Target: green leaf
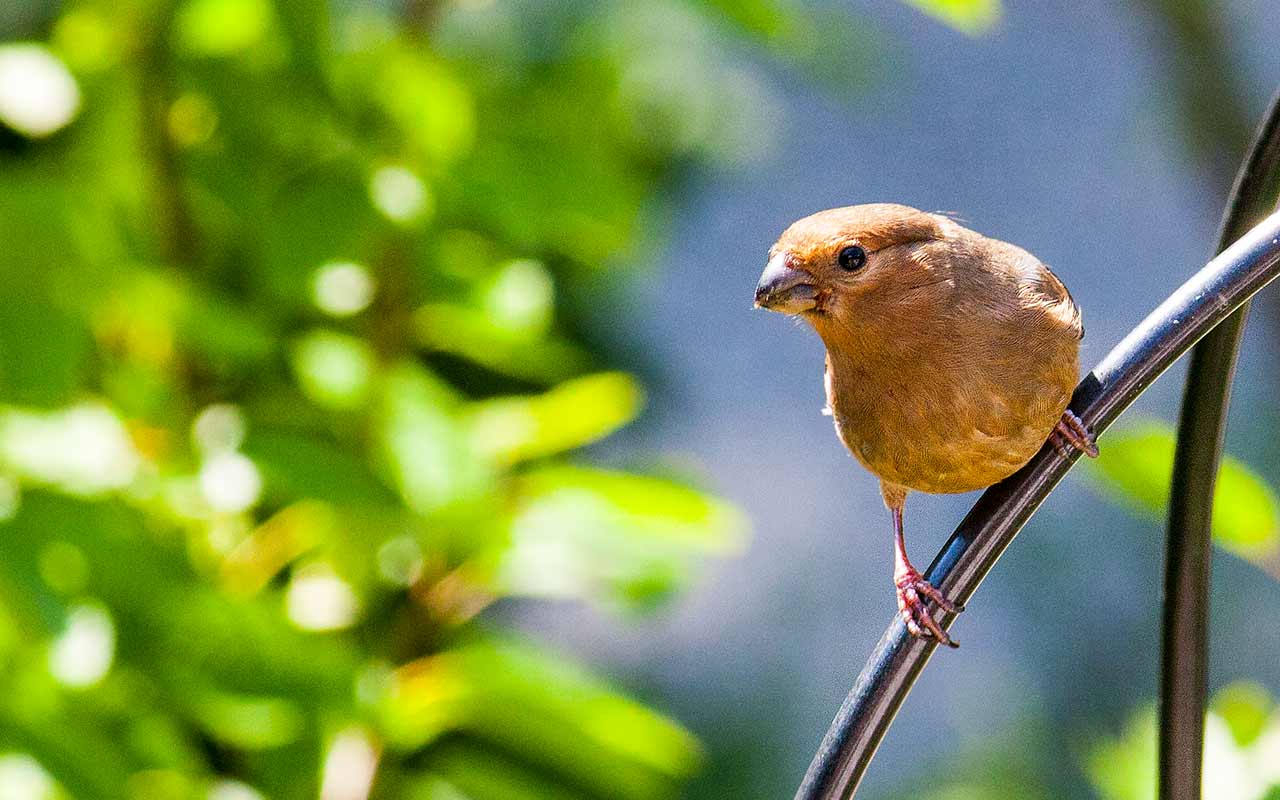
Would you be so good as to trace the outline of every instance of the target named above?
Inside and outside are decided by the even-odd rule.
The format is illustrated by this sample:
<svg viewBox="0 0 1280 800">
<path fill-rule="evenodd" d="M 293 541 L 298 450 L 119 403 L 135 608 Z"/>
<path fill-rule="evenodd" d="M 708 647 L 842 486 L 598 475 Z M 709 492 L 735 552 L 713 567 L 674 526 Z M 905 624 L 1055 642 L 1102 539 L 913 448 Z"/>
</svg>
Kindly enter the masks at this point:
<svg viewBox="0 0 1280 800">
<path fill-rule="evenodd" d="M 1101 800 L 1154 800 L 1156 780 L 1156 714 L 1154 708 L 1146 708 L 1130 717 L 1118 737 L 1102 740 L 1091 746 L 1086 756 L 1085 771 Z"/>
<path fill-rule="evenodd" d="M 431 749 L 426 761 L 427 776 L 416 778 L 407 787 L 406 800 L 468 800 L 486 798 L 509 800 L 588 800 L 588 796 L 568 788 L 561 782 L 523 766 L 491 747 L 486 747 L 474 742 L 448 742 Z"/>
<path fill-rule="evenodd" d="M 1001 12 L 1001 0 L 902 0 L 927 14 L 965 34 L 976 35 L 988 32 L 1000 20 Z"/>
<path fill-rule="evenodd" d="M 456 397 L 448 387 L 422 368 L 407 363 L 390 371 L 384 383 L 382 407 L 378 424 L 378 438 L 392 477 L 409 507 L 421 513 L 433 513 L 461 503 L 480 500 L 492 490 L 495 478 L 492 467 L 475 453 L 456 418 Z"/>
<path fill-rule="evenodd" d="M 379 102 L 384 112 L 420 150 L 425 159 L 438 164 L 448 164 L 458 159 L 470 149 L 475 135 L 475 124 L 472 97 L 467 87 L 459 82 L 446 66 L 427 57 L 420 48 L 390 47 L 377 68 L 368 75 L 374 80 L 366 90 Z"/>
<path fill-rule="evenodd" d="M 360 459 L 321 439 L 281 430 L 255 430 L 251 430 L 243 449 L 261 470 L 267 493 L 278 501 L 312 498 L 359 507 L 372 505 L 391 506 L 395 504 L 395 496 Z"/>
<path fill-rule="evenodd" d="M 99 328 L 110 337 L 124 341 L 134 359 L 165 367 L 173 359 L 175 343 L 181 345 L 187 353 L 202 356 L 215 366 L 260 362 L 275 350 L 274 332 L 254 314 L 224 294 L 165 270 L 147 267 L 132 267 L 113 276 L 113 284 L 96 299 L 92 313 Z"/>
<path fill-rule="evenodd" d="M 1267 690 L 1259 684 L 1243 681 L 1239 681 L 1228 685 L 1217 691 L 1212 698 L 1211 710 L 1225 720 L 1237 745 L 1245 747 L 1256 741 L 1266 728 L 1276 704 Z"/>
<path fill-rule="evenodd" d="M 519 499 L 510 523 L 510 546 L 499 555 L 496 579 L 499 592 L 548 597 L 606 597 L 633 608 L 652 607 L 688 581 L 696 557 L 733 552 L 742 542 L 747 525 L 741 513 L 729 505 L 680 485 L 656 478 L 567 466 L 554 466 L 528 473 L 518 483 Z"/>
<path fill-rule="evenodd" d="M 382 721 L 389 738 L 399 747 L 416 747 L 449 731 L 461 731 L 549 770 L 601 796 L 633 800 L 668 796 L 677 780 L 689 774 L 701 761 L 701 751 L 692 736 L 670 720 L 613 691 L 578 668 L 531 647 L 513 643 L 470 645 L 413 663 L 398 671 L 382 704 Z M 606 772 L 597 767 L 605 762 L 611 765 Z"/>
<path fill-rule="evenodd" d="M 185 695 L 185 701 L 194 719 L 216 741 L 232 747 L 254 750 L 280 747 L 294 741 L 304 732 L 305 720 L 302 711 L 293 703 L 281 697 L 242 695 L 199 685 L 199 677 L 191 674 L 180 689 Z"/>
<path fill-rule="evenodd" d="M 1215 491 L 1212 528 L 1215 542 L 1224 549 L 1280 576 L 1280 531 L 1277 526 L 1280 514 L 1275 493 L 1269 485 L 1238 459 L 1224 456 Z M 1163 515 L 1167 506 L 1172 478 L 1175 438 L 1173 430 L 1163 422 L 1147 421 L 1109 432 L 1096 466 L 1101 485 L 1130 507 L 1152 516 Z"/>
<path fill-rule="evenodd" d="M 513 330 L 498 323 L 485 311 L 447 303 L 431 303 L 418 308 L 414 319 L 419 341 L 424 347 L 457 355 L 501 373 L 525 380 L 549 383 L 569 377 L 586 369 L 591 357 L 577 345 L 556 337 L 533 334 L 526 330 Z"/>
<path fill-rule="evenodd" d="M 708 552 L 731 552 L 742 544 L 747 526 L 745 517 L 735 507 L 683 485 L 661 478 L 573 466 L 552 466 L 528 474 L 520 480 L 521 493 L 528 501 L 539 501 L 565 494 L 590 495 L 628 519 L 643 535 L 682 544 Z"/>
<path fill-rule="evenodd" d="M 476 451 L 505 464 L 513 463 L 569 450 L 599 440 L 633 419 L 642 404 L 642 389 L 632 377 L 623 373 L 602 373 L 564 382 L 542 396 L 505 398 L 473 404 L 467 414 L 472 444 Z"/>
</svg>

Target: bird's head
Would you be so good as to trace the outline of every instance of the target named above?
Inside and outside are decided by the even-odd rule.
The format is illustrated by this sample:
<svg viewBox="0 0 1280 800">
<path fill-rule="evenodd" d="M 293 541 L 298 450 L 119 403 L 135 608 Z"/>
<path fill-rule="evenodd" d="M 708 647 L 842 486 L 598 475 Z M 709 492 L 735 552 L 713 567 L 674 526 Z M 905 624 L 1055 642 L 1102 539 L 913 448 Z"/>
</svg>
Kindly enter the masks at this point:
<svg viewBox="0 0 1280 800">
<path fill-rule="evenodd" d="M 768 262 L 755 291 L 755 306 L 787 314 L 803 314 L 815 322 L 821 315 L 851 313 L 862 297 L 891 300 L 906 288 L 919 283 L 922 273 L 934 269 L 918 246 L 922 242 L 944 239 L 956 226 L 945 218 L 897 204 L 871 204 L 831 209 L 800 219 L 787 229 L 769 251 Z"/>
</svg>

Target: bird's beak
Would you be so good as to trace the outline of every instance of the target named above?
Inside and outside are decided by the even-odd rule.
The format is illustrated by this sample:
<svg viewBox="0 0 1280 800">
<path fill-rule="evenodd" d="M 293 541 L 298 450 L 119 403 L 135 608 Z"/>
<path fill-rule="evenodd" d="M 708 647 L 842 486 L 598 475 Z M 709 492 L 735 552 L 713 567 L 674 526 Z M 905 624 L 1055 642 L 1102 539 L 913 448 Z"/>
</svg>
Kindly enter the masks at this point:
<svg viewBox="0 0 1280 800">
<path fill-rule="evenodd" d="M 792 266 L 793 260 L 789 253 L 779 252 L 770 258 L 755 290 L 755 306 L 783 313 L 794 314 L 813 309 L 817 304 L 818 289 L 814 282 L 814 276 L 808 272 Z"/>
</svg>

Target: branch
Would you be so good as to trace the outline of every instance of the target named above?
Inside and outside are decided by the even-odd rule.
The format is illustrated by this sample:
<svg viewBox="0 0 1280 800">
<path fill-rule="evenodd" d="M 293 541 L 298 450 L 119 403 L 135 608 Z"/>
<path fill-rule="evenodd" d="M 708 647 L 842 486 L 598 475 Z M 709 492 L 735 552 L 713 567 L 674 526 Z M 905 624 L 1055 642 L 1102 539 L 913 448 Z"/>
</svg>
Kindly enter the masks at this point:
<svg viewBox="0 0 1280 800">
<path fill-rule="evenodd" d="M 1152 382 L 1209 331 L 1280 274 L 1280 213 L 1272 214 L 1201 269 L 1134 329 L 1078 386 L 1070 406 L 1096 433 L 1102 433 Z M 796 795 L 796 800 L 810 800 L 851 797 L 893 718 L 935 648 L 937 642 L 911 637 L 896 614 L 838 712 Z M 1066 460 L 1046 445 L 1023 469 L 984 492 L 930 566 L 925 577 L 961 604 L 967 602 L 989 570 L 1045 498 L 1067 472 L 1078 453 Z M 941 620 L 945 628 L 953 620 L 949 615 Z"/>
</svg>

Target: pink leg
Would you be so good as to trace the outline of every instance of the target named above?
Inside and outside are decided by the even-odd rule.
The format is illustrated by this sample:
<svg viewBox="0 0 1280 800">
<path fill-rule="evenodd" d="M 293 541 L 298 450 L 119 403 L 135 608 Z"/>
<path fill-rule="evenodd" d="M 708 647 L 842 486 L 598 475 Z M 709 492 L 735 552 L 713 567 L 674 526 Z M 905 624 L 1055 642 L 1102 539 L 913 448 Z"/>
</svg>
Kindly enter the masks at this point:
<svg viewBox="0 0 1280 800">
<path fill-rule="evenodd" d="M 909 632 L 916 637 L 936 639 L 940 643 L 954 648 L 959 646 L 937 622 L 928 610 L 927 601 L 932 600 L 947 613 L 959 613 L 964 608 L 947 599 L 939 590 L 923 578 L 908 560 L 905 551 L 903 527 L 903 507 L 899 504 L 891 508 L 895 535 L 895 566 L 894 577 L 899 611 Z"/>
<path fill-rule="evenodd" d="M 1069 457 L 1071 453 L 1070 448 L 1074 447 L 1091 458 L 1097 458 L 1099 454 L 1094 435 L 1087 429 L 1080 418 L 1069 409 L 1067 409 L 1050 434 L 1049 441 L 1058 453 L 1065 458 Z"/>
</svg>

